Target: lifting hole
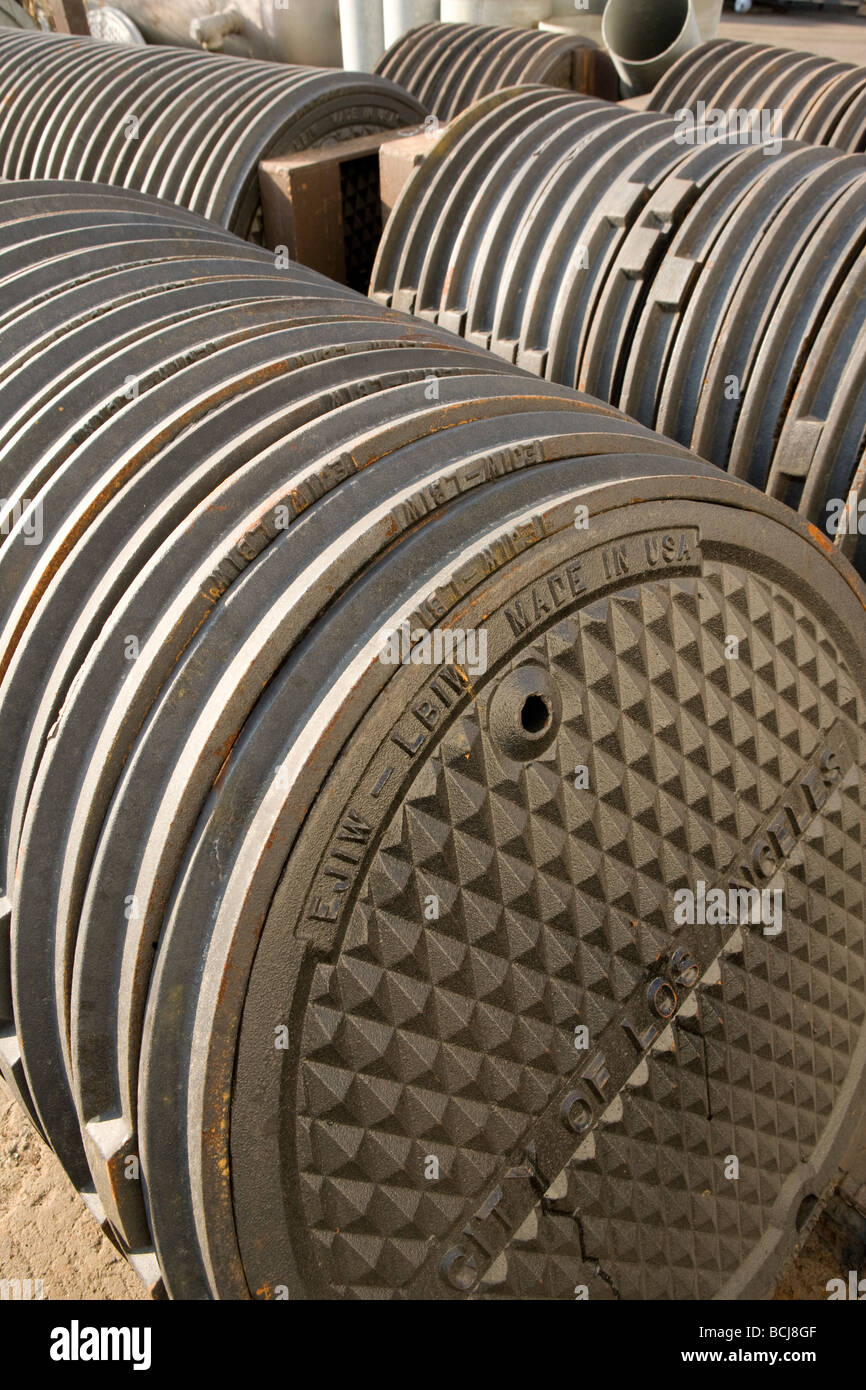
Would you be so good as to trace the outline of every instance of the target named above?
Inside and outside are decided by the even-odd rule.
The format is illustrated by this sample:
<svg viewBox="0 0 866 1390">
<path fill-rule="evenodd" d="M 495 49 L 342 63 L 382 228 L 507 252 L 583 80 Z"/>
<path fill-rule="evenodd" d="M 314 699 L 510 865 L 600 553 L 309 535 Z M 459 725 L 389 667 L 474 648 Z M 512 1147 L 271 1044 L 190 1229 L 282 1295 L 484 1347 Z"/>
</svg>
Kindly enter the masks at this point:
<svg viewBox="0 0 866 1390">
<path fill-rule="evenodd" d="M 796 1229 L 798 1232 L 802 1231 L 809 1219 L 818 1203 L 817 1197 L 810 1194 L 803 1198 L 798 1209 L 795 1221 Z"/>
<path fill-rule="evenodd" d="M 521 711 L 521 724 L 526 733 L 534 735 L 542 733 L 550 723 L 551 715 L 550 709 L 546 701 L 540 695 L 534 694 L 527 697 Z"/>
</svg>

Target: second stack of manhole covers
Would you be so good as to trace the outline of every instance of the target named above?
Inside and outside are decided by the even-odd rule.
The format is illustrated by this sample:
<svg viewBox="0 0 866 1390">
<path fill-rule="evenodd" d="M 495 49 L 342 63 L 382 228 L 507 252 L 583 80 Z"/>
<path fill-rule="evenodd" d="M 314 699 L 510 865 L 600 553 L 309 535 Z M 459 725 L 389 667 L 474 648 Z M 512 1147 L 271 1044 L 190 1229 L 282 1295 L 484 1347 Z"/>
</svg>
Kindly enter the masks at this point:
<svg viewBox="0 0 866 1390">
<path fill-rule="evenodd" d="M 426 109 L 393 83 L 374 75 L 289 66 L 176 49 L 109 44 L 76 37 L 0 30 L 0 176 L 9 179 L 80 179 L 149 192 L 194 210 L 245 237 L 260 231 L 257 169 L 263 158 L 371 132 L 416 124 Z"/>
<path fill-rule="evenodd" d="M 775 117 L 777 135 L 828 145 L 850 154 L 866 151 L 866 69 L 797 51 L 746 43 L 714 41 L 685 53 L 663 77 L 650 98 L 649 109 L 679 115 L 686 111 L 754 113 Z"/>
<path fill-rule="evenodd" d="M 591 41 L 580 35 L 543 32 L 525 28 L 501 28 L 490 26 L 433 23 L 410 30 L 388 49 L 376 67 L 377 73 L 401 85 L 441 120 L 448 120 L 485 95 L 501 89 L 538 83 L 558 88 L 568 88 L 614 99 L 618 96 L 618 80 L 610 58 Z"/>
<path fill-rule="evenodd" d="M 683 139 L 676 121 L 567 94 L 536 89 L 493 94 L 456 118 L 408 181 L 385 229 L 371 283 L 373 298 L 439 324 L 544 377 L 597 395 L 722 467 L 778 494 L 852 551 L 849 520 L 838 535 L 839 513 L 866 450 L 866 397 L 859 368 L 866 307 L 849 281 L 866 247 L 866 160 L 784 140 L 772 148 Z M 850 353 L 848 370 L 835 370 L 821 344 L 837 341 L 835 363 Z M 795 439 L 788 412 L 808 417 Z"/>
<path fill-rule="evenodd" d="M 856 575 L 784 507 L 604 405 L 528 375 L 433 326 L 404 318 L 295 266 L 285 270 L 202 221 L 119 192 L 9 185 L 0 190 L 0 282 L 16 294 L 6 310 L 0 388 L 12 526 L 0 545 L 0 719 L 17 733 L 2 787 L 13 1016 L 4 1018 L 2 1041 L 15 1040 L 19 1089 L 82 1192 L 138 1266 L 177 1297 L 575 1297 L 747 1296 L 765 1291 L 837 1164 L 864 1069 L 864 619 Z M 756 922 L 739 899 L 719 919 L 708 893 L 732 887 L 768 891 Z M 26 331 L 37 349 L 23 392 Z"/>
</svg>

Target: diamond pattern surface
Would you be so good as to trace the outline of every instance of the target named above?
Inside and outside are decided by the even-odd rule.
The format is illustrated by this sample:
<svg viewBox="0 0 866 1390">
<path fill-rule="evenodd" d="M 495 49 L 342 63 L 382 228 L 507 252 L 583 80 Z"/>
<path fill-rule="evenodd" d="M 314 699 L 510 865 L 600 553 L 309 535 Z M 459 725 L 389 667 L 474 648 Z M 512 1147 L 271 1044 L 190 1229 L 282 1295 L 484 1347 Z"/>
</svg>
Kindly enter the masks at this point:
<svg viewBox="0 0 866 1390">
<path fill-rule="evenodd" d="M 864 723 L 852 682 L 826 636 L 790 596 L 730 566 L 707 565 L 703 580 L 660 580 L 599 600 L 560 622 L 514 660 L 541 659 L 558 683 L 564 709 L 557 738 L 536 760 L 517 765 L 499 752 L 483 718 L 484 697 L 449 729 L 423 766 L 381 841 L 336 960 L 317 966 L 306 1015 L 299 1073 L 297 1151 L 304 1210 L 327 1282 L 346 1297 L 411 1296 L 411 1281 L 433 1250 L 440 1252 L 531 1139 L 534 1120 L 575 1070 L 574 1028 L 583 1023 L 596 1038 L 672 939 L 674 890 L 722 879 L 798 777 L 841 712 L 858 729 Z M 574 1286 L 590 1285 L 590 1297 L 691 1298 L 716 1293 L 757 1242 L 786 1175 L 811 1151 L 827 1122 L 864 1020 L 864 818 L 857 765 L 801 839 L 785 871 L 785 929 L 778 939 L 744 927 L 705 976 L 691 1009 L 663 1033 L 644 1069 L 565 1170 L 561 1195 L 538 1202 L 533 1229 L 513 1238 L 474 1292 L 476 1297 L 574 1298 Z M 740 1160 L 737 1180 L 723 1176 L 728 1154 Z M 574 770 L 589 768 L 589 789 L 575 787 Z M 739 660 L 727 659 L 725 641 L 740 638 Z M 424 917 L 431 894 L 439 900 L 438 920 Z"/>
<path fill-rule="evenodd" d="M 363 294 L 367 293 L 374 263 L 382 233 L 382 214 L 378 155 L 374 154 L 345 161 L 340 164 L 343 235 L 346 259 L 346 284 Z"/>
</svg>

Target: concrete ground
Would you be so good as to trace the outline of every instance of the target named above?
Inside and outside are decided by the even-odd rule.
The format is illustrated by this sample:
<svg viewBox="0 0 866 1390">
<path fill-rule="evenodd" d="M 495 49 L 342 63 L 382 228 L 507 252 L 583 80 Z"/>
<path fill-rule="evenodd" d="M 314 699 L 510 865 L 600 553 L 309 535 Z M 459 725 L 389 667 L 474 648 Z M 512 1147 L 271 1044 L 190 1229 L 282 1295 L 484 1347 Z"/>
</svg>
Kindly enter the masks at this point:
<svg viewBox="0 0 866 1390">
<path fill-rule="evenodd" d="M 741 16 L 725 11 L 719 37 L 734 40 L 763 43 L 774 46 L 796 49 L 843 61 L 866 66 L 866 16 L 836 14 L 831 18 L 817 13 L 783 14 L 761 9 L 754 9 L 746 15 Z"/>
</svg>

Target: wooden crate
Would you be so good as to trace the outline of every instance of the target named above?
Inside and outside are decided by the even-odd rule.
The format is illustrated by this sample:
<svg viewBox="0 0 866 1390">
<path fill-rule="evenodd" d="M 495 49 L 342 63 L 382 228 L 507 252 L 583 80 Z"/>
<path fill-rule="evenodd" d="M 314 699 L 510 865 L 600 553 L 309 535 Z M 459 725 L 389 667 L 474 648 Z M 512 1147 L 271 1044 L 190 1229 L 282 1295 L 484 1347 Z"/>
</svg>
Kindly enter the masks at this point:
<svg viewBox="0 0 866 1390">
<path fill-rule="evenodd" d="M 259 172 L 264 224 L 264 243 L 271 249 L 285 247 L 290 258 L 365 293 L 384 224 L 380 164 L 382 152 L 419 138 L 429 145 L 431 137 L 414 127 L 394 132 L 381 132 L 306 152 L 262 161 Z M 405 165 L 405 158 L 388 166 L 389 199 L 395 178 L 394 169 Z"/>
</svg>

